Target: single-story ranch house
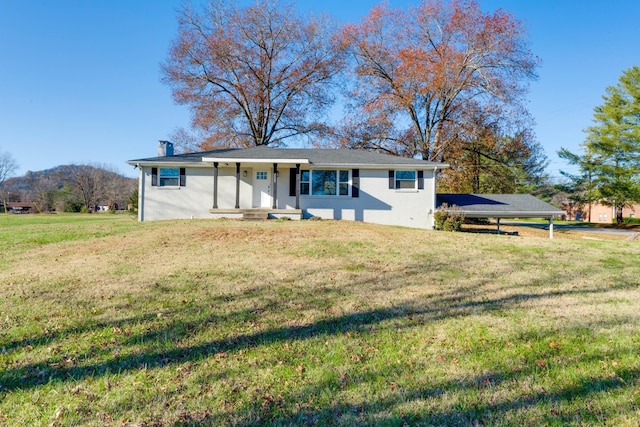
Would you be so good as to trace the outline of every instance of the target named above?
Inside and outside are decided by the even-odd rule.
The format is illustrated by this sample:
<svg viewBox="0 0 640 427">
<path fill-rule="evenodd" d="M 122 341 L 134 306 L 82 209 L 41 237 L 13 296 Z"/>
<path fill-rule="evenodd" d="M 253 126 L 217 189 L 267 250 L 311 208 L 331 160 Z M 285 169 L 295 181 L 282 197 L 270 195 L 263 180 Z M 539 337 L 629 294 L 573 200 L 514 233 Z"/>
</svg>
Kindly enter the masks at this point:
<svg viewBox="0 0 640 427">
<path fill-rule="evenodd" d="M 449 167 L 445 164 L 358 150 L 344 149 L 282 149 L 263 146 L 240 149 L 225 149 L 174 155 L 171 142 L 161 141 L 158 150 L 159 157 L 131 160 L 126 163 L 139 168 L 139 195 L 138 216 L 140 221 L 197 218 L 287 217 L 291 219 L 318 217 L 325 219 L 342 219 L 429 229 L 433 228 L 433 216 L 436 206 L 436 175 L 438 170 Z"/>
</svg>

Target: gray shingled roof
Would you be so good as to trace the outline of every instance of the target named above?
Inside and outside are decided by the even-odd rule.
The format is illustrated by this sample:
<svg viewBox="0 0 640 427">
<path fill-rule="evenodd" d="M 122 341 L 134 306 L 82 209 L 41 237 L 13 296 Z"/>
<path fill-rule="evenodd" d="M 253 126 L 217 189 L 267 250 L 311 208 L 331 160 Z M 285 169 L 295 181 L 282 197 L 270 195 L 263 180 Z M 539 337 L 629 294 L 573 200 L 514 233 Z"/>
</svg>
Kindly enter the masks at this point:
<svg viewBox="0 0 640 427">
<path fill-rule="evenodd" d="M 361 150 L 349 149 L 294 149 L 272 148 L 263 146 L 249 148 L 225 149 L 160 157 L 155 157 L 128 161 L 127 163 L 134 165 L 140 163 L 201 163 L 203 158 L 212 159 L 245 159 L 249 161 L 263 160 L 268 161 L 276 159 L 281 160 L 295 160 L 306 159 L 312 164 L 328 166 L 329 165 L 384 165 L 421 167 L 430 168 L 436 167 L 440 169 L 449 166 L 443 163 L 433 162 L 428 162 L 418 159 L 407 158 Z"/>
<path fill-rule="evenodd" d="M 237 149 L 218 149 L 220 150 L 215 150 L 182 154 L 170 156 L 150 157 L 148 158 L 137 159 L 126 161 L 130 164 L 145 163 L 165 163 L 169 162 L 174 163 L 174 162 L 181 163 L 201 163 L 203 157 L 212 156 L 216 156 L 228 151 L 237 151 Z"/>
<path fill-rule="evenodd" d="M 463 215 L 467 217 L 483 217 L 487 218 L 542 217 L 560 216 L 565 212 L 528 194 L 437 194 L 436 201 L 436 206 L 439 207 L 445 203 L 450 206 L 454 205 L 458 207 Z"/>
</svg>

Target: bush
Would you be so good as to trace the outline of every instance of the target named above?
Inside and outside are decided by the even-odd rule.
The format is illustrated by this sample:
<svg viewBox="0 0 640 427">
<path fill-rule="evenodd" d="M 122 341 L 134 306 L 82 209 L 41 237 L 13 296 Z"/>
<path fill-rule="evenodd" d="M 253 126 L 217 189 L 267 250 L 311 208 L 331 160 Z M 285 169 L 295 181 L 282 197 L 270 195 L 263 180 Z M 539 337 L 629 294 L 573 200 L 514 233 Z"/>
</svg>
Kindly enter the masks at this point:
<svg viewBox="0 0 640 427">
<path fill-rule="evenodd" d="M 464 220 L 464 216 L 456 205 L 449 206 L 445 203 L 438 208 L 434 214 L 435 226 L 436 230 L 449 231 L 461 231 Z"/>
<path fill-rule="evenodd" d="M 622 219 L 625 224 L 636 225 L 640 224 L 640 218 L 634 218 L 626 217 Z"/>
<path fill-rule="evenodd" d="M 130 197 L 128 198 L 127 203 L 127 209 L 128 209 L 130 213 L 137 213 L 138 211 L 138 200 L 139 192 L 138 188 L 135 188 Z"/>
</svg>

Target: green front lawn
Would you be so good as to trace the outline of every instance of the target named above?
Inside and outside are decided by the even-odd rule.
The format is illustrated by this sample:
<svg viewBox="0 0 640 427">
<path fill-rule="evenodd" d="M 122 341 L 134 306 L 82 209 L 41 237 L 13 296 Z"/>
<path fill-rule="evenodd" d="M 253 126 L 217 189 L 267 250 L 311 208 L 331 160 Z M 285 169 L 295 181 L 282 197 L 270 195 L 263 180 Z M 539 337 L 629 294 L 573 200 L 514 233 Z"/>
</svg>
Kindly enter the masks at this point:
<svg viewBox="0 0 640 427">
<path fill-rule="evenodd" d="M 0 238 L 11 243 L 0 254 L 0 425 L 178 426 L 183 425 L 636 425 L 640 416 L 640 262 L 640 242 L 560 240 L 437 232 L 336 221 L 243 222 L 239 221 L 167 221 L 141 224 L 121 215 L 25 216 L 1 217 Z"/>
</svg>

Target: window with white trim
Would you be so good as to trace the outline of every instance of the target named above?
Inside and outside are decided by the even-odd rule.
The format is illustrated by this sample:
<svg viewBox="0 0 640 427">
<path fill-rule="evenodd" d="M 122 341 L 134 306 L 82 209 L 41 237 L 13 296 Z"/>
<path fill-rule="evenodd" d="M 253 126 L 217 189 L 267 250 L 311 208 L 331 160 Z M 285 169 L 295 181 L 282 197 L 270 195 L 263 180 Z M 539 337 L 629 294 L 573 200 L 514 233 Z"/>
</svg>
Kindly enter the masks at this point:
<svg viewBox="0 0 640 427">
<path fill-rule="evenodd" d="M 164 186 L 179 186 L 180 182 L 179 180 L 180 176 L 180 168 L 159 168 L 159 186 L 163 187 Z"/>
<path fill-rule="evenodd" d="M 300 174 L 300 194 L 303 195 L 309 195 L 310 183 L 310 171 L 306 170 L 302 170 Z"/>
<path fill-rule="evenodd" d="M 300 176 L 300 195 L 325 196 L 349 196 L 349 170 L 302 170 Z"/>
<path fill-rule="evenodd" d="M 416 189 L 416 171 L 410 170 L 395 170 L 395 189 Z"/>
<path fill-rule="evenodd" d="M 345 170 L 341 170 L 339 171 L 338 172 L 338 187 L 339 195 L 343 196 L 347 196 L 349 192 L 349 171 Z"/>
<path fill-rule="evenodd" d="M 268 176 L 266 171 L 259 171 L 257 172 L 256 173 L 256 179 L 259 180 L 267 180 Z"/>
<path fill-rule="evenodd" d="M 161 168 L 153 167 L 151 170 L 151 185 L 155 187 L 184 187 L 186 184 L 186 168 Z"/>
</svg>

